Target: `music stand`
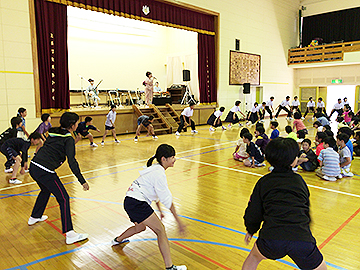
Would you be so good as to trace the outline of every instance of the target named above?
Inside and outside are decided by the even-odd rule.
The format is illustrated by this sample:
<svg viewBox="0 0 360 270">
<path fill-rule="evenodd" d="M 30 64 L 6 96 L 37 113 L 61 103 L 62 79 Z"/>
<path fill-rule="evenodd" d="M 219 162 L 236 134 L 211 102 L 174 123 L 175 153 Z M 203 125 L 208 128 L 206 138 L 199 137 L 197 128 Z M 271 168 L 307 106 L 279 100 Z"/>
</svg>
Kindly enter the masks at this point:
<svg viewBox="0 0 360 270">
<path fill-rule="evenodd" d="M 181 101 L 181 104 L 188 104 L 192 102 L 195 104 L 197 103 L 192 96 L 192 94 L 188 85 L 189 83 L 187 80 L 185 87 L 185 92 L 183 97 Z"/>
</svg>

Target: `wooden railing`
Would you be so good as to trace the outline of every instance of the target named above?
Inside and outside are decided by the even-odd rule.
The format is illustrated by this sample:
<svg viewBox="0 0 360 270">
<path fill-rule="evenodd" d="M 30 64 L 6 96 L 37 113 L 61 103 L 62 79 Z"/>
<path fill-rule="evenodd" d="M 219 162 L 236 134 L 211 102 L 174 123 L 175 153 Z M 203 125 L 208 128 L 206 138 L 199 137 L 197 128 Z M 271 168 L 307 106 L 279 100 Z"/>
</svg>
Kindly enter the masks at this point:
<svg viewBox="0 0 360 270">
<path fill-rule="evenodd" d="M 355 42 L 336 43 L 323 45 L 312 47 L 289 49 L 288 56 L 288 65 L 298 64 L 326 62 L 335 61 L 342 61 L 344 56 L 344 52 L 349 52 L 360 51 L 360 41 L 353 41 Z"/>
</svg>

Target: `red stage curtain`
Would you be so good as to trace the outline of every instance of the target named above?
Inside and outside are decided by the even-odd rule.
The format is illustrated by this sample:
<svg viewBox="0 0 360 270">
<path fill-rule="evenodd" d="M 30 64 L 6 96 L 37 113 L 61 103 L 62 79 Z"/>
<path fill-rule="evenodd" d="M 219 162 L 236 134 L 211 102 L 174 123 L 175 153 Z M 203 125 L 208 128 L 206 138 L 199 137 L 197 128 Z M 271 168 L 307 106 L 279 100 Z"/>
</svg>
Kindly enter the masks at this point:
<svg viewBox="0 0 360 270">
<path fill-rule="evenodd" d="M 36 33 L 37 38 L 38 61 L 40 90 L 41 106 L 43 112 L 53 112 L 70 108 L 70 97 L 69 86 L 67 40 L 67 7 L 63 5 L 52 3 L 42 0 L 35 0 Z"/>
<path fill-rule="evenodd" d="M 198 73 L 199 79 L 200 103 L 211 103 L 217 101 L 216 80 L 215 67 L 215 36 L 210 35 L 198 34 L 198 66 L 199 64 Z"/>
</svg>

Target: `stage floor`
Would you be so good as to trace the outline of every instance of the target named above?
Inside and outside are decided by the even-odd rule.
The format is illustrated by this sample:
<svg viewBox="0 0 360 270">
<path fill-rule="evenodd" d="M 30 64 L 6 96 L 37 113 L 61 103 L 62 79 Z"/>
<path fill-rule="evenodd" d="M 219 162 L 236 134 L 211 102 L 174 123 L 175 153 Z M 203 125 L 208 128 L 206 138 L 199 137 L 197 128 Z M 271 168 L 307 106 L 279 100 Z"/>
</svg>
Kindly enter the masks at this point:
<svg viewBox="0 0 360 270">
<path fill-rule="evenodd" d="M 76 147 L 78 160 L 84 175 L 90 186 L 90 191 L 84 192 L 66 163 L 57 171 L 71 198 L 71 207 L 74 226 L 76 231 L 89 233 L 89 239 L 78 244 L 66 246 L 62 231 L 58 202 L 52 197 L 44 213 L 50 217 L 47 221 L 28 227 L 27 222 L 39 190 L 37 185 L 28 174 L 19 177 L 24 184 L 8 185 L 9 175 L 4 173 L 2 168 L 0 174 L 0 221 L 2 229 L 0 233 L 0 269 L 138 269 L 147 270 L 164 269 L 163 261 L 158 248 L 154 233 L 149 229 L 131 238 L 129 243 L 123 247 L 110 247 L 110 241 L 131 225 L 122 205 L 127 188 L 139 176 L 138 172 L 154 153 L 157 146 L 165 142 L 175 147 L 177 160 L 174 167 L 166 171 L 169 187 L 173 195 L 174 204 L 183 221 L 187 226 L 187 233 L 183 238 L 178 235 L 176 223 L 169 211 L 165 212 L 164 224 L 169 238 L 172 256 L 174 264 L 186 264 L 189 269 L 240 269 L 255 240 L 248 247 L 244 243 L 245 228 L 242 217 L 254 185 L 261 176 L 268 173 L 268 167 L 251 169 L 232 159 L 235 143 L 239 138 L 239 130 L 237 126 L 225 131 L 209 132 L 208 126 L 200 126 L 197 135 L 183 133 L 178 137 L 172 134 L 161 135 L 157 141 L 141 136 L 139 142 L 135 143 L 132 135 L 119 136 L 120 144 L 113 143 L 111 139 L 107 138 L 105 145 L 94 148 L 90 148 L 87 140 L 80 141 Z M 358 238 L 360 223 L 360 160 L 356 157 L 352 164 L 353 177 L 331 182 L 322 181 L 312 173 L 299 171 L 308 185 L 311 195 L 312 231 L 328 265 L 328 269 L 359 269 L 360 261 L 360 242 Z M 293 261 L 287 257 L 279 261 L 264 261 L 258 266 L 260 270 L 295 269 Z M 315 130 L 310 117 L 304 121 L 309 130 L 309 138 L 313 139 Z M 284 128 L 287 120 L 279 118 L 281 135 L 285 135 Z M 265 126 L 269 135 L 269 121 L 266 119 Z M 6 161 L 1 154 L 0 162 Z M 100 144 L 100 138 L 94 141 Z M 29 154 L 33 155 L 33 147 Z"/>
</svg>

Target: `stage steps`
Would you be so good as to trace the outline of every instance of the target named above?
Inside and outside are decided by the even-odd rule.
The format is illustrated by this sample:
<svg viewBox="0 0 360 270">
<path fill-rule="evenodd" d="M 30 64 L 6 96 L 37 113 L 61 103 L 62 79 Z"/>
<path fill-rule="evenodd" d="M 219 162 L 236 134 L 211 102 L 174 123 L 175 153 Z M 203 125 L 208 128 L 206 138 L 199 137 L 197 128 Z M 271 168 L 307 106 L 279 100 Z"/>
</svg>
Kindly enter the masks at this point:
<svg viewBox="0 0 360 270">
<path fill-rule="evenodd" d="M 172 127 L 172 131 L 176 131 L 180 123 L 180 116 L 170 104 L 166 104 L 165 106 L 157 106 L 157 107 L 159 110 L 164 116 L 164 117 Z"/>
<path fill-rule="evenodd" d="M 152 124 L 153 125 L 155 134 L 164 133 L 172 133 L 172 127 L 169 123 L 165 118 L 164 116 L 156 106 L 152 104 L 147 108 L 138 106 L 139 105 L 131 105 L 134 110 L 137 117 L 142 116 L 140 115 L 154 116 L 154 120 Z"/>
</svg>

